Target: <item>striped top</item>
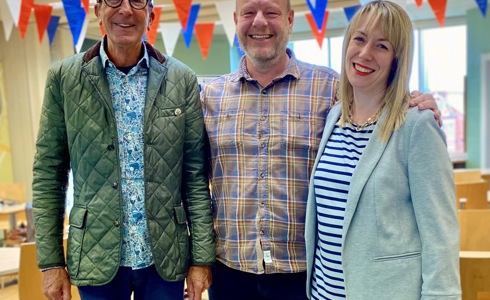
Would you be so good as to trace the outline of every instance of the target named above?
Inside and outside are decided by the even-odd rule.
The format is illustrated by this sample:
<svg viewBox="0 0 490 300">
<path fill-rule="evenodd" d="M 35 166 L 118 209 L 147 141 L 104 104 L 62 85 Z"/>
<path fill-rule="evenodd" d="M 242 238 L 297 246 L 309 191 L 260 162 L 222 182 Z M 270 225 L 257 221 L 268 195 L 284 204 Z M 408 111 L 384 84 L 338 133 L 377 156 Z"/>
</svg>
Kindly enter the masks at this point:
<svg viewBox="0 0 490 300">
<path fill-rule="evenodd" d="M 304 228 L 309 179 L 318 149 L 326 119 L 335 91 L 334 87 L 338 74 L 330 69 L 301 62 L 288 50 L 290 61 L 284 73 L 267 86 L 263 87 L 247 72 L 244 58 L 237 72 L 219 77 L 203 86 L 201 98 L 203 104 L 204 120 L 210 144 L 211 182 L 212 201 L 216 239 L 216 258 L 231 268 L 255 274 L 300 272 L 306 270 L 306 253 L 304 235 Z"/>
<path fill-rule="evenodd" d="M 344 219 L 349 187 L 353 173 L 374 129 L 375 123 L 360 131 L 356 131 L 348 125 L 341 129 L 337 124 L 334 128 L 332 133 L 327 142 L 321 158 L 314 172 L 314 185 L 317 208 L 318 236 L 315 254 L 314 273 L 312 277 L 312 299 L 325 299 L 334 300 L 346 298 L 344 277 L 342 263 L 342 243 Z"/>
</svg>

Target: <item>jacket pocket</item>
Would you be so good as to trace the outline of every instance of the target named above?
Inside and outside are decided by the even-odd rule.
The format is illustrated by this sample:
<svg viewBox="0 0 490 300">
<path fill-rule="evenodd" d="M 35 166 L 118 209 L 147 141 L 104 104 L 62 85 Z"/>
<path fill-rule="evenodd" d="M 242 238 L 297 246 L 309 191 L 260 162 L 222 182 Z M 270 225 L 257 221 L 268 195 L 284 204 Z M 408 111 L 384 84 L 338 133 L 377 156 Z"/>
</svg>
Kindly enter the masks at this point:
<svg viewBox="0 0 490 300">
<path fill-rule="evenodd" d="M 417 251 L 418 252 L 413 252 L 398 254 L 394 255 L 382 256 L 374 257 L 373 260 L 375 262 L 389 261 L 392 260 L 405 259 L 416 258 L 421 256 L 421 252 Z"/>
<path fill-rule="evenodd" d="M 175 206 L 174 209 L 175 220 L 177 224 L 177 243 L 178 255 L 182 255 L 181 259 L 186 262 L 182 265 L 178 265 L 183 269 L 177 270 L 178 273 L 183 273 L 187 268 L 188 263 L 189 259 L 189 232 L 187 224 L 187 219 L 185 211 L 182 206 Z"/>
<path fill-rule="evenodd" d="M 80 265 L 81 261 L 83 240 L 84 238 L 86 221 L 87 213 L 87 209 L 82 207 L 73 206 L 70 213 L 69 223 L 68 246 L 68 253 L 67 257 L 68 271 L 70 276 L 76 278 L 79 272 Z"/>
</svg>

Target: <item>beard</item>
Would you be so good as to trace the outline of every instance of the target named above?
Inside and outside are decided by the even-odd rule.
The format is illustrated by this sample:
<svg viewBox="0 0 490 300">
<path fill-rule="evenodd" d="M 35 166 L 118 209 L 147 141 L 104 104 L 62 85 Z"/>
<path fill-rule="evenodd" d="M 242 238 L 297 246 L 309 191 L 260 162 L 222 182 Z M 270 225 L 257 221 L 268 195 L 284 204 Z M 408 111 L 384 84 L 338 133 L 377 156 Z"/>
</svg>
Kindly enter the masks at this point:
<svg viewBox="0 0 490 300">
<path fill-rule="evenodd" d="M 276 43 L 273 47 L 268 46 L 266 47 L 248 46 L 246 37 L 239 38 L 240 44 L 245 53 L 247 58 L 255 64 L 266 65 L 272 65 L 276 63 L 286 51 L 288 40 L 287 36 Z"/>
</svg>

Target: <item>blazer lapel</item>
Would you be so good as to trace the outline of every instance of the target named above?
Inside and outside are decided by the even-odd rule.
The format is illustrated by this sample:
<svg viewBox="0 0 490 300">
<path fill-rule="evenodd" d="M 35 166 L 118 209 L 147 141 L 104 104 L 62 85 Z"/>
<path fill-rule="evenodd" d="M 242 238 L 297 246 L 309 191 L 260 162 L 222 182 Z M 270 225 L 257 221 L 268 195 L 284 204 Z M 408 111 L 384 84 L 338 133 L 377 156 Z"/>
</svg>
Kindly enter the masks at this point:
<svg viewBox="0 0 490 300">
<path fill-rule="evenodd" d="M 366 183 L 381 157 L 387 145 L 388 144 L 380 139 L 380 126 L 376 126 L 364 151 L 352 176 L 348 196 L 344 221 L 343 238 L 342 245 L 344 245 L 346 236 L 361 195 Z M 382 124 L 386 117 L 387 112 L 385 110 L 380 117 L 377 124 Z"/>
</svg>

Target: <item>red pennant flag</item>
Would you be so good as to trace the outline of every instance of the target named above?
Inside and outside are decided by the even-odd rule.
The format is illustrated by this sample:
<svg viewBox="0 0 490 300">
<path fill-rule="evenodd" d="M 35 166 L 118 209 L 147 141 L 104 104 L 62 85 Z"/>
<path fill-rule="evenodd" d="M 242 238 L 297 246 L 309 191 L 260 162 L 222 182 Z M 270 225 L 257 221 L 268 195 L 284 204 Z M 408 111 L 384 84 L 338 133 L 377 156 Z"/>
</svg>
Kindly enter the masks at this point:
<svg viewBox="0 0 490 300">
<path fill-rule="evenodd" d="M 419 9 L 422 7 L 423 0 L 415 0 L 416 4 Z"/>
<path fill-rule="evenodd" d="M 89 13 L 90 5 L 90 0 L 81 0 L 81 2 L 84 8 L 86 13 L 88 14 Z"/>
<path fill-rule="evenodd" d="M 21 38 L 24 39 L 27 28 L 29 21 L 33 5 L 34 0 L 22 0 L 21 8 L 18 27 L 20 32 Z"/>
<path fill-rule="evenodd" d="M 46 30 L 49 24 L 53 8 L 51 5 L 38 5 L 34 4 L 34 12 L 36 20 L 38 32 L 39 42 L 42 42 L 43 37 Z"/>
<path fill-rule="evenodd" d="M 445 18 L 445 14 L 447 2 L 447 0 L 428 0 L 429 3 L 433 11 L 440 26 L 443 27 L 444 25 Z"/>
<path fill-rule="evenodd" d="M 105 31 L 102 23 L 99 23 L 99 27 L 101 32 L 101 35 L 104 36 L 105 35 Z"/>
<path fill-rule="evenodd" d="M 148 41 L 151 45 L 154 45 L 157 35 L 157 31 L 159 27 L 159 22 L 162 10 L 162 7 L 154 7 L 153 10 L 154 14 L 155 12 L 155 17 L 151 26 L 147 33 L 147 37 Z"/>
<path fill-rule="evenodd" d="M 193 0 L 173 0 L 173 3 L 175 7 L 181 24 L 183 29 L 186 30 L 187 26 L 188 19 L 190 12 L 192 1 Z"/>
<path fill-rule="evenodd" d="M 326 34 L 327 29 L 326 27 L 329 15 L 329 11 L 327 9 L 324 16 L 321 30 L 318 30 L 316 23 L 313 17 L 312 13 L 306 13 L 306 17 L 311 29 L 312 33 L 315 37 L 321 49 L 322 47 L 323 41 Z"/>
<path fill-rule="evenodd" d="M 209 50 L 212 40 L 215 23 L 196 23 L 194 29 L 197 41 L 198 41 L 202 55 L 203 59 L 206 59 L 208 54 Z"/>
</svg>

